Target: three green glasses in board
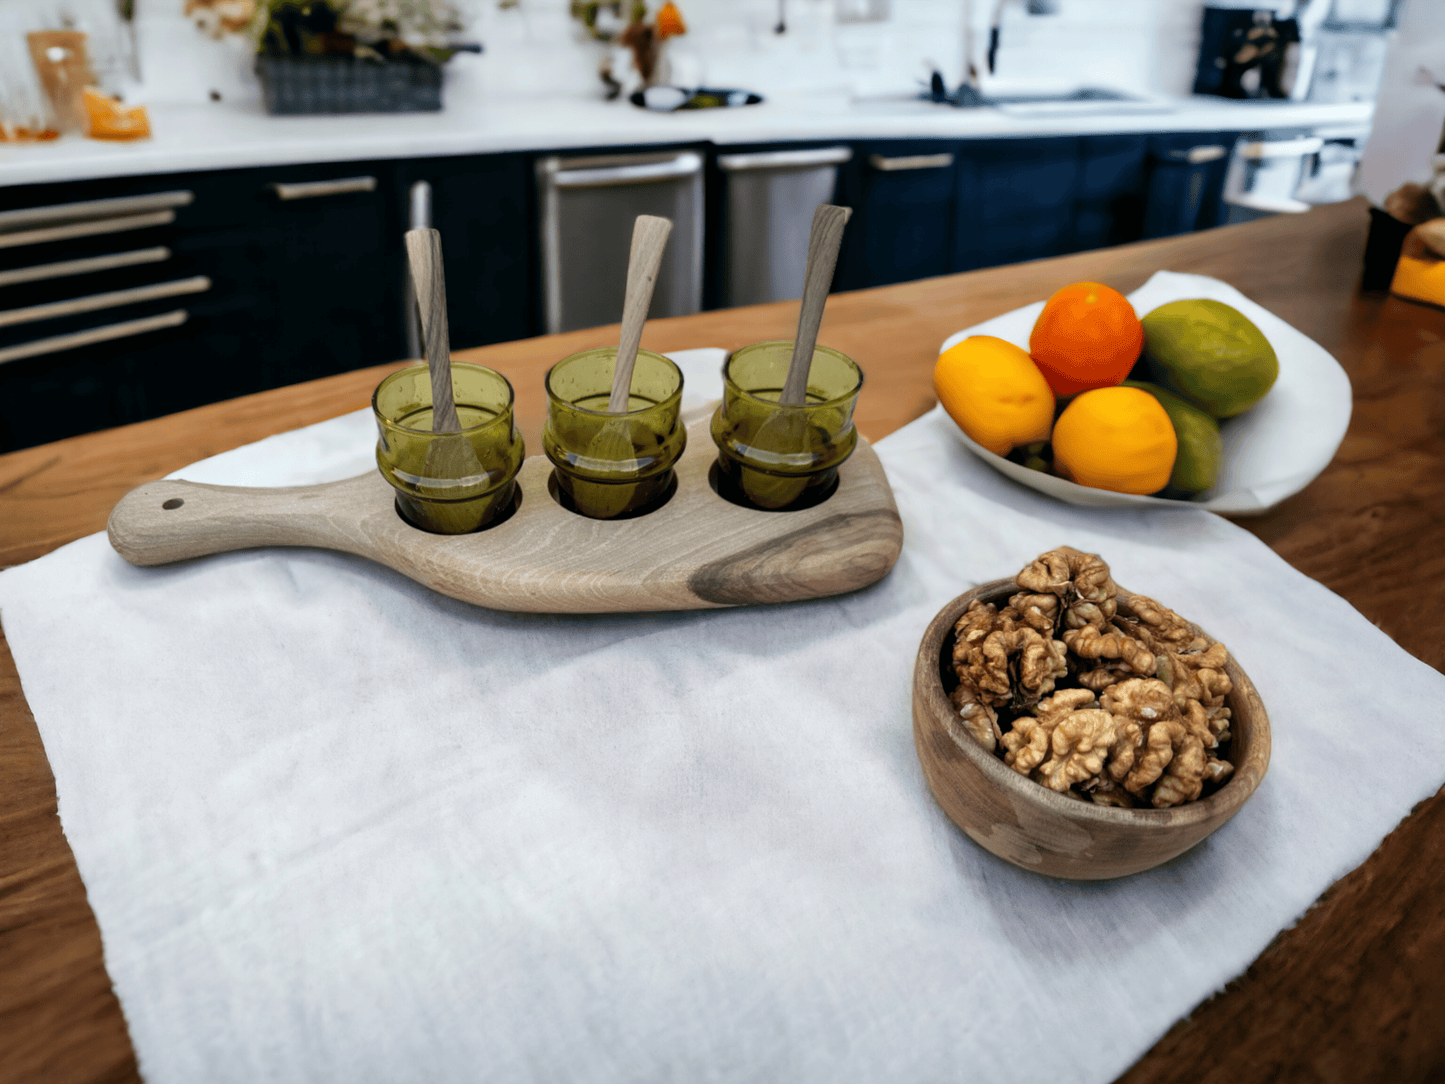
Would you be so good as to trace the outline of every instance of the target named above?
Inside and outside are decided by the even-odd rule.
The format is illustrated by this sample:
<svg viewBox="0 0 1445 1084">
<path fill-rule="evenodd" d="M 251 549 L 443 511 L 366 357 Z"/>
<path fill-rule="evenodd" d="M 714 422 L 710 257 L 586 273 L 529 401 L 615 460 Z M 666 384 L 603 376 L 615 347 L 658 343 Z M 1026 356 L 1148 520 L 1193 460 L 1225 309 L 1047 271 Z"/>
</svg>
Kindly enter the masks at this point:
<svg viewBox="0 0 1445 1084">
<path fill-rule="evenodd" d="M 643 515 L 665 504 L 677 485 L 675 466 L 687 443 L 681 418 L 682 373 L 670 358 L 639 350 L 626 411 L 613 414 L 606 409 L 617 348 L 607 347 L 578 352 L 556 363 L 546 375 L 547 416 L 542 435 L 543 451 L 552 464 L 551 497 L 576 514 L 601 520 Z M 426 365 L 413 365 L 387 376 L 376 389 L 372 405 L 378 428 L 377 462 L 382 474 L 395 490 L 398 510 L 411 524 L 433 533 L 454 534 L 481 530 L 506 518 L 520 499 L 515 481 L 526 452 L 513 418 L 513 388 L 503 375 L 478 364 L 451 363 L 460 434 L 432 433 L 430 381 Z M 791 340 L 755 344 L 731 353 L 723 367 L 724 393 L 709 426 L 719 453 L 713 478 L 719 494 L 732 502 L 773 512 L 810 507 L 826 499 L 837 485 L 838 469 L 858 443 L 852 417 L 864 375 L 844 353 L 816 346 L 803 405 L 782 407 L 778 401 L 792 350 Z M 438 447 L 462 439 L 471 448 L 463 476 L 455 476 L 457 456 Z"/>
</svg>

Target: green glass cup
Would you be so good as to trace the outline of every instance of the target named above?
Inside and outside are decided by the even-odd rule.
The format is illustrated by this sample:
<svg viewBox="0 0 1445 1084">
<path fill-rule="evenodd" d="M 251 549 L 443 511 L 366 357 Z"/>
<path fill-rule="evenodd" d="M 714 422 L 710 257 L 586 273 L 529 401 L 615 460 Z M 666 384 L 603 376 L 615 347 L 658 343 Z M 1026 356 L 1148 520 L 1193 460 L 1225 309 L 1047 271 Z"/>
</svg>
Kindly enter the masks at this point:
<svg viewBox="0 0 1445 1084">
<path fill-rule="evenodd" d="M 547 374 L 548 416 L 542 432 L 543 451 L 552 463 L 561 504 L 590 518 L 611 519 L 643 514 L 665 502 L 677 484 L 674 467 L 686 444 L 686 431 L 680 420 L 683 373 L 668 357 L 640 349 L 635 364 L 627 411 L 614 414 L 607 409 L 617 348 L 605 347 L 578 352 L 556 363 Z"/>
<path fill-rule="evenodd" d="M 711 421 L 711 435 L 718 448 L 719 490 L 728 499 L 770 511 L 808 507 L 826 499 L 836 487 L 838 469 L 858 443 L 852 416 L 863 381 L 862 370 L 845 354 L 822 345 L 815 348 L 803 406 L 781 406 L 778 401 L 792 356 L 792 340 L 757 343 L 733 352 L 724 364 L 724 396 Z"/>
<path fill-rule="evenodd" d="M 432 431 L 431 382 L 426 364 L 411 365 L 387 376 L 374 392 L 372 405 L 379 433 L 376 457 L 382 474 L 395 490 L 398 510 L 411 524 L 432 533 L 459 534 L 482 529 L 511 511 L 516 495 L 515 479 L 525 457 L 525 446 L 513 418 L 513 388 L 503 375 L 477 364 L 451 363 L 455 406 L 462 427 L 460 433 L 438 434 Z"/>
</svg>

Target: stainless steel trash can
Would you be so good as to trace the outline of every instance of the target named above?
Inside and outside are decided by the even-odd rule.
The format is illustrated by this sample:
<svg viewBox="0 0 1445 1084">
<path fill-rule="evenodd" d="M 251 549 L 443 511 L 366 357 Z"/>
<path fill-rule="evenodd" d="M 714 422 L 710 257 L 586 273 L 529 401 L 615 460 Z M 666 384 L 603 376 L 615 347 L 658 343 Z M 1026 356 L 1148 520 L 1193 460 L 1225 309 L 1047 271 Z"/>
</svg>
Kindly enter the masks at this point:
<svg viewBox="0 0 1445 1084">
<path fill-rule="evenodd" d="M 720 155 L 717 161 L 724 179 L 721 301 L 725 308 L 801 297 L 812 216 L 817 205 L 834 201 L 838 166 L 852 158 L 849 146 L 829 147 Z"/>
<path fill-rule="evenodd" d="M 540 237 L 545 325 L 549 334 L 615 323 L 621 319 L 633 223 L 638 214 L 664 215 L 675 224 L 659 272 L 650 312 L 653 317 L 687 315 L 701 311 L 703 252 L 703 158 L 694 151 L 575 158 L 545 157 L 536 164 L 540 209 Z"/>
</svg>

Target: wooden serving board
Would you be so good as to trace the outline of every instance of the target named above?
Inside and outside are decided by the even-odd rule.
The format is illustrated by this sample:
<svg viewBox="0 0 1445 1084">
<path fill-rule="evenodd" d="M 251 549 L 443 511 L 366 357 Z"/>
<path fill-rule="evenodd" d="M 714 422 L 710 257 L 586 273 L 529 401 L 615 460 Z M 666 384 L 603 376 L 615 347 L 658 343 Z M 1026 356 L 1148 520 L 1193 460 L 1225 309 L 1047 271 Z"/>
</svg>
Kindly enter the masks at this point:
<svg viewBox="0 0 1445 1084">
<path fill-rule="evenodd" d="M 115 506 L 108 520 L 108 538 L 117 552 L 134 565 L 152 566 L 234 550 L 270 546 L 303 546 L 337 550 L 369 558 L 457 600 L 501 610 L 560 613 L 684 610 L 794 601 L 843 593 L 875 583 L 890 571 L 902 550 L 902 527 L 890 486 L 877 455 L 861 436 L 854 453 L 840 469 L 838 490 L 819 506 L 792 512 L 766 512 L 733 505 L 716 494 L 708 479 L 716 451 L 705 418 L 689 426 L 687 447 L 677 465 L 678 489 L 660 510 L 634 519 L 603 521 L 585 518 L 561 507 L 548 491 L 552 465 L 543 455 L 528 458 L 518 474 L 522 503 L 507 521 L 478 533 L 448 536 L 429 534 L 407 524 L 394 507 L 394 491 L 377 471 L 338 482 L 288 488 L 245 488 L 164 479 L 136 487 Z"/>
</svg>

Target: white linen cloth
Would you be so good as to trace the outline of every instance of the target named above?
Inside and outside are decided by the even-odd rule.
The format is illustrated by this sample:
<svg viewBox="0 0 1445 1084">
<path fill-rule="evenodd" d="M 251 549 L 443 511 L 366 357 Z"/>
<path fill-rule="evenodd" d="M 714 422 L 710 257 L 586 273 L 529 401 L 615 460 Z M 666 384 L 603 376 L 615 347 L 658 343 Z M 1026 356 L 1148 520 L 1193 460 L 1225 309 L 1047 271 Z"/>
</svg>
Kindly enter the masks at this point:
<svg viewBox="0 0 1445 1084">
<path fill-rule="evenodd" d="M 1343 600 L 1288 566 L 1246 531 L 1200 509 L 1085 510 L 1019 487 L 968 454 L 937 410 L 878 444 L 907 532 L 901 561 L 882 583 L 850 596 L 791 605 L 676 614 L 567 617 L 504 614 L 462 605 L 359 558 L 301 549 L 240 552 L 152 570 L 127 566 L 99 533 L 0 575 L 0 614 L 55 775 L 62 820 L 103 935 L 105 955 L 146 1079 L 154 1084 L 275 1081 L 989 1081 L 1106 1083 L 1135 1061 L 1173 1022 L 1235 975 L 1445 778 L 1444 676 L 1409 656 Z M 1233 822 L 1172 864 L 1117 882 L 1083 884 L 1049 880 L 997 860 L 957 831 L 932 800 L 914 753 L 910 715 L 911 664 L 926 623 L 952 597 L 1064 543 L 1105 555 L 1120 583 L 1163 600 L 1223 639 L 1255 682 L 1273 720 L 1273 762 L 1265 781 Z M 199 480 L 281 484 L 340 477 L 368 467 L 373 431 L 360 413 L 266 440 L 181 473 Z"/>
</svg>

